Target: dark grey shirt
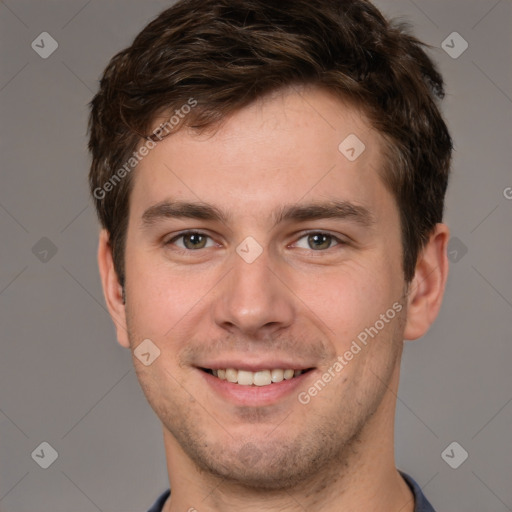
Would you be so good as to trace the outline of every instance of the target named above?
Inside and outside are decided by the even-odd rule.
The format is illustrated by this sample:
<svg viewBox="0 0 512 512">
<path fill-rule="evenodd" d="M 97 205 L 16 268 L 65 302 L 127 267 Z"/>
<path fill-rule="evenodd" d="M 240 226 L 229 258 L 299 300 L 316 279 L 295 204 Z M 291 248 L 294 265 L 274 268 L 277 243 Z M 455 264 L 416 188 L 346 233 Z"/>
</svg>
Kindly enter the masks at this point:
<svg viewBox="0 0 512 512">
<path fill-rule="evenodd" d="M 400 473 L 413 492 L 415 500 L 415 507 L 414 512 L 436 512 L 432 506 L 426 498 L 418 484 L 409 476 L 401 471 Z M 170 494 L 170 490 L 167 490 L 162 494 L 148 511 L 149 512 L 162 512 L 162 509 L 166 501 Z"/>
</svg>

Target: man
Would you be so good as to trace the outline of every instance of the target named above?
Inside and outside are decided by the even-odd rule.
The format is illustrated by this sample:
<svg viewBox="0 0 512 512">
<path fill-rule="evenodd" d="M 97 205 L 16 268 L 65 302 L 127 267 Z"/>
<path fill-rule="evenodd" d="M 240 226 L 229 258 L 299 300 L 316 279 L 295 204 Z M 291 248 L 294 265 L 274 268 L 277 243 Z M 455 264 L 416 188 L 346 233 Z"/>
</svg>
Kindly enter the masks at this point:
<svg viewBox="0 0 512 512">
<path fill-rule="evenodd" d="M 360 511 L 405 512 L 434 510 L 412 478 L 395 468 L 393 443 L 395 406 L 403 341 L 422 337 L 438 314 L 448 271 L 446 249 L 449 232 L 442 219 L 452 145 L 436 101 L 443 96 L 443 80 L 417 40 L 383 18 L 374 6 L 363 0 L 194 0 L 178 2 L 148 25 L 128 48 L 111 59 L 91 106 L 89 146 L 93 156 L 89 183 L 102 226 L 98 257 L 105 297 L 121 345 L 132 350 L 136 373 L 146 397 L 162 423 L 170 486 L 150 511 Z"/>
</svg>

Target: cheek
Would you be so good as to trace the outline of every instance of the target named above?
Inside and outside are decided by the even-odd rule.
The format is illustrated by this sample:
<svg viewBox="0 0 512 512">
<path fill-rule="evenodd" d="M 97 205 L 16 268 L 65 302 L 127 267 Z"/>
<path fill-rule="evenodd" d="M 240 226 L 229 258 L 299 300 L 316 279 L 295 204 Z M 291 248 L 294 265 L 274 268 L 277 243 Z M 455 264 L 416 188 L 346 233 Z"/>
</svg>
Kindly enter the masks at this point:
<svg viewBox="0 0 512 512">
<path fill-rule="evenodd" d="M 393 303 L 400 299 L 399 287 L 393 278 L 395 270 L 389 267 L 381 258 L 379 264 L 375 265 L 352 262 L 334 270 L 328 272 L 322 269 L 319 273 L 297 279 L 295 287 L 298 296 L 323 325 L 323 330 L 328 329 L 325 334 L 330 338 L 335 338 L 338 344 L 350 344 L 352 339 L 367 327 L 374 324 L 382 314 L 392 307 Z"/>
<path fill-rule="evenodd" d="M 164 260 L 157 261 L 154 254 L 141 250 L 131 250 L 127 247 L 126 256 L 126 279 L 127 311 L 132 330 L 142 336 L 157 340 L 163 338 L 171 333 L 175 325 L 180 322 L 201 298 L 201 281 L 195 280 L 171 269 Z"/>
</svg>

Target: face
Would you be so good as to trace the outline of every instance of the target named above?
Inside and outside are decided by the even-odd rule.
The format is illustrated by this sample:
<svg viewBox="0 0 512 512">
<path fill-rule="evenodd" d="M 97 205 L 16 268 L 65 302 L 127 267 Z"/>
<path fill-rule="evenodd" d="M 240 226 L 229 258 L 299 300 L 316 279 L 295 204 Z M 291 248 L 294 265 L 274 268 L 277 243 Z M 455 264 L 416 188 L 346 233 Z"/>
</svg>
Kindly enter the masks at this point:
<svg viewBox="0 0 512 512">
<path fill-rule="evenodd" d="M 384 163 L 379 136 L 356 110 L 318 89 L 276 93 L 233 115 L 214 132 L 199 134 L 183 129 L 161 141 L 139 164 L 134 178 L 126 245 L 126 341 L 121 334 L 120 342 L 135 348 L 147 338 L 161 351 L 159 357 L 147 367 L 134 356 L 134 363 L 141 386 L 165 428 L 166 434 L 200 470 L 266 489 L 295 485 L 329 462 L 339 459 L 379 408 L 399 361 L 403 336 L 405 309 L 399 215 L 396 203 L 379 178 Z M 338 145 L 352 133 L 366 145 L 359 157 L 353 138 L 343 154 Z M 304 370 L 299 376 L 285 380 L 283 370 Z"/>
</svg>

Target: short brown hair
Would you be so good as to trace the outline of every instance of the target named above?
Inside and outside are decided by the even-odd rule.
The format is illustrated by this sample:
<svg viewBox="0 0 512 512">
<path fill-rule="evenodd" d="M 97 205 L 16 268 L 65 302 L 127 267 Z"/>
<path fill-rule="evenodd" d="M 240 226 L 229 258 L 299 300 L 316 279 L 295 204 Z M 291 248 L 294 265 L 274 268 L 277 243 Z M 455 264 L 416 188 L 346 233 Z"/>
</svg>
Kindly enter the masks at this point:
<svg viewBox="0 0 512 512">
<path fill-rule="evenodd" d="M 109 232 L 115 268 L 120 282 L 124 286 L 124 252 L 132 178 L 126 164 L 140 145 L 154 139 L 149 131 L 157 116 L 180 108 L 193 98 L 194 103 L 180 125 L 200 130 L 214 126 L 231 114 L 266 94 L 287 86 L 312 85 L 325 88 L 344 100 L 360 107 L 374 128 L 380 132 L 386 144 L 386 166 L 381 177 L 396 199 L 401 218 L 404 275 L 407 282 L 413 278 L 418 255 L 436 224 L 442 220 L 453 143 L 436 103 L 444 96 L 442 77 L 418 40 L 409 35 L 405 26 L 386 20 L 375 6 L 364 0 L 193 0 L 181 0 L 148 24 L 129 47 L 113 57 L 101 78 L 99 90 L 91 102 L 89 150 L 93 153 L 89 181 L 101 225 Z"/>
</svg>

